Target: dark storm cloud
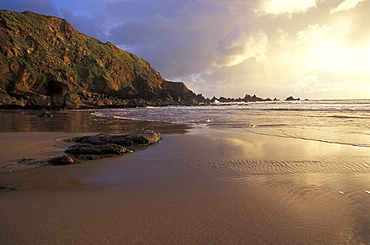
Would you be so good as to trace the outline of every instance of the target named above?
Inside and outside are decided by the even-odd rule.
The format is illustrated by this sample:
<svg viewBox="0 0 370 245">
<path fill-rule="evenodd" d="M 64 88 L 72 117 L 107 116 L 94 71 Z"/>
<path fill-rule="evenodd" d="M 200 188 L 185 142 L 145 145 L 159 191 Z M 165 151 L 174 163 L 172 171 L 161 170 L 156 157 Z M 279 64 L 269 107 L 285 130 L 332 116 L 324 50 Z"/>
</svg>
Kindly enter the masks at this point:
<svg viewBox="0 0 370 245">
<path fill-rule="evenodd" d="M 113 17 L 119 19 L 122 23 L 114 27 L 110 31 L 110 38 L 115 44 L 127 47 L 140 56 L 152 62 L 156 69 L 160 70 L 162 74 L 168 77 L 175 77 L 188 76 L 194 73 L 201 72 L 216 63 L 224 63 L 222 56 L 231 51 L 221 47 L 224 37 L 238 25 L 242 25 L 241 29 L 245 29 L 245 23 L 239 22 L 238 12 L 242 9 L 231 9 L 230 3 L 238 1 L 200 1 L 196 0 L 180 1 L 165 1 L 140 1 L 118 2 L 106 5 L 105 11 L 113 13 Z"/>
<path fill-rule="evenodd" d="M 75 15 L 70 11 L 66 9 L 60 9 L 59 11 L 59 15 L 60 17 L 65 19 L 76 29 L 81 32 L 85 34 L 96 38 L 104 42 L 106 41 L 107 37 L 107 33 L 106 33 L 104 28 L 106 21 L 106 19 L 99 15 L 91 17 L 90 16 L 82 15 Z"/>
</svg>

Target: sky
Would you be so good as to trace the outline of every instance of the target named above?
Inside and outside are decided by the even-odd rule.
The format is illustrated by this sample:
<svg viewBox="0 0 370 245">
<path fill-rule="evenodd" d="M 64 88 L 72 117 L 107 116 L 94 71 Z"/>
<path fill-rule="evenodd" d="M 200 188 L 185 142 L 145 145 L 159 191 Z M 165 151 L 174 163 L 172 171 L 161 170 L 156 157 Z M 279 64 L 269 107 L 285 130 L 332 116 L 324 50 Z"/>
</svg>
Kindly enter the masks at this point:
<svg viewBox="0 0 370 245">
<path fill-rule="evenodd" d="M 191 90 L 208 98 L 223 96 L 237 98 L 255 94 L 260 97 L 284 99 L 289 96 L 304 99 L 370 99 L 370 0 L 0 0 L 0 8 L 19 12 L 27 10 L 42 14 L 57 16 L 65 19 L 79 31 L 99 39 L 104 42 L 109 41 L 121 48 L 133 53 L 149 62 L 167 80 L 184 82 Z"/>
</svg>

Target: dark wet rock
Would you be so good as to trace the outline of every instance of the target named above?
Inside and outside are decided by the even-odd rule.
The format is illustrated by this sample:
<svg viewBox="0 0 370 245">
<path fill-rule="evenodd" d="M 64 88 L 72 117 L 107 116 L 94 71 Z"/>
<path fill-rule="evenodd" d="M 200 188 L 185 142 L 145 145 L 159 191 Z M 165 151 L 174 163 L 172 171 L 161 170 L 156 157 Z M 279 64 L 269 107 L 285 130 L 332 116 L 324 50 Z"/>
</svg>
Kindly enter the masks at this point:
<svg viewBox="0 0 370 245">
<path fill-rule="evenodd" d="M 37 109 L 38 108 L 46 108 L 50 107 L 51 100 L 49 96 L 44 95 L 35 93 L 33 92 L 29 92 L 27 97 L 28 102 L 26 106 L 28 107 Z"/>
<path fill-rule="evenodd" d="M 110 135 L 104 134 L 99 134 L 97 135 L 89 136 L 85 136 L 77 137 L 73 138 L 72 141 L 77 143 L 86 144 L 99 145 L 108 143 L 107 137 Z"/>
<path fill-rule="evenodd" d="M 75 161 L 72 157 L 66 156 L 59 156 L 61 157 L 56 157 L 49 160 L 49 163 L 52 165 L 65 165 L 74 164 L 75 162 Z"/>
<path fill-rule="evenodd" d="M 136 146 L 133 140 L 127 138 L 128 135 L 111 135 L 113 136 L 109 136 L 105 139 L 109 142 L 120 145 L 125 147 L 129 147 Z"/>
<path fill-rule="evenodd" d="M 37 165 L 42 166 L 40 165 L 45 165 L 49 164 L 48 160 L 43 160 L 32 158 L 23 158 L 18 161 L 18 164 L 31 165 Z"/>
<path fill-rule="evenodd" d="M 47 111 L 43 111 L 42 113 L 38 115 L 38 117 L 45 118 L 53 118 L 54 116 L 51 112 Z"/>
<path fill-rule="evenodd" d="M 18 163 L 21 164 L 34 164 L 32 163 L 37 162 L 37 159 L 31 158 L 23 158 L 19 160 Z"/>
<path fill-rule="evenodd" d="M 65 150 L 66 153 L 76 155 L 107 155 L 112 154 L 121 155 L 127 152 L 131 152 L 132 151 L 122 146 L 115 144 L 109 143 L 107 144 L 96 145 L 88 144 L 83 144 L 73 145 L 69 147 Z"/>
<path fill-rule="evenodd" d="M 78 143 L 82 143 L 94 145 L 99 145 L 111 143 L 126 147 L 127 146 L 136 146 L 149 145 L 154 144 L 160 141 L 160 138 L 159 134 L 152 131 L 148 131 L 141 133 L 136 133 L 121 135 L 114 135 L 100 134 L 91 136 L 87 136 L 77 137 L 73 138 L 72 141 Z"/>
<path fill-rule="evenodd" d="M 71 140 L 73 142 L 78 143 L 67 148 L 64 152 L 74 156 L 79 159 L 88 160 L 93 160 L 97 159 L 111 155 L 121 155 L 128 152 L 132 152 L 133 151 L 125 147 L 132 146 L 145 146 L 149 145 L 154 144 L 160 141 L 160 137 L 159 134 L 151 131 L 147 131 L 147 132 L 118 135 L 99 134 L 97 135 L 76 137 Z"/>
<path fill-rule="evenodd" d="M 99 155 L 89 155 L 91 154 L 86 155 L 80 154 L 81 155 L 77 155 L 76 158 L 83 160 L 95 160 L 103 158 L 105 156 Z"/>
<path fill-rule="evenodd" d="M 148 131 L 144 133 L 134 133 L 126 136 L 127 139 L 132 141 L 134 144 L 135 145 L 150 145 L 156 143 L 160 141 L 160 137 L 159 134 L 156 133 L 151 131 Z"/>
<path fill-rule="evenodd" d="M 12 191 L 17 190 L 17 188 L 9 186 L 0 186 L 0 191 Z"/>
</svg>

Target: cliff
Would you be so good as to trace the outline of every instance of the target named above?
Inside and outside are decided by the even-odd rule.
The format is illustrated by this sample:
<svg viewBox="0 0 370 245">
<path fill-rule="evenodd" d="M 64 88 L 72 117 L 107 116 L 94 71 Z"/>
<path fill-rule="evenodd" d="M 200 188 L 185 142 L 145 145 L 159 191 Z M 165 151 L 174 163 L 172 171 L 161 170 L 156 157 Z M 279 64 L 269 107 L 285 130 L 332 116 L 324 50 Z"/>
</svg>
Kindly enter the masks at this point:
<svg viewBox="0 0 370 245">
<path fill-rule="evenodd" d="M 167 81 L 144 60 L 131 53 L 120 49 L 109 42 L 105 43 L 77 31 L 66 20 L 50 16 L 41 15 L 31 12 L 19 13 L 0 9 L 0 108 L 81 108 L 116 107 L 181 104 L 192 105 L 206 102 L 203 96 L 195 94 L 182 83 Z"/>
</svg>

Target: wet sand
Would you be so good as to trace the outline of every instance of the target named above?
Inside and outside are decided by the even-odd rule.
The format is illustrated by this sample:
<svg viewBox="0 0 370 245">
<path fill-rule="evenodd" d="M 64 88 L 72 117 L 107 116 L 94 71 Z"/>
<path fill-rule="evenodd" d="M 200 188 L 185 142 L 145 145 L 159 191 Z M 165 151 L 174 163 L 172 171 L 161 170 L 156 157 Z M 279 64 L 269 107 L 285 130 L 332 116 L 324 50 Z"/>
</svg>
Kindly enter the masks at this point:
<svg viewBox="0 0 370 245">
<path fill-rule="evenodd" d="M 46 166 L 0 173 L 0 185 L 11 185 L 19 189 L 0 193 L 0 244 L 370 244 L 370 150 L 365 148 L 259 135 L 236 129 L 230 131 L 203 129 L 186 129 L 187 133 L 162 133 L 163 140 L 160 144 L 126 155 L 66 166 Z M 78 132 L 9 132 L 0 134 L 0 142 L 11 142 L 18 147 L 24 147 L 32 155 L 31 144 L 37 150 L 37 156 L 48 156 L 59 152 L 66 146 L 54 142 L 61 137 L 74 135 Z M 10 146 L 1 148 L 1 154 L 8 154 L 8 160 L 23 156 L 11 156 Z M 46 149 L 41 154 L 40 148 Z"/>
</svg>

